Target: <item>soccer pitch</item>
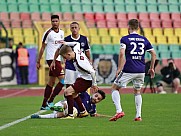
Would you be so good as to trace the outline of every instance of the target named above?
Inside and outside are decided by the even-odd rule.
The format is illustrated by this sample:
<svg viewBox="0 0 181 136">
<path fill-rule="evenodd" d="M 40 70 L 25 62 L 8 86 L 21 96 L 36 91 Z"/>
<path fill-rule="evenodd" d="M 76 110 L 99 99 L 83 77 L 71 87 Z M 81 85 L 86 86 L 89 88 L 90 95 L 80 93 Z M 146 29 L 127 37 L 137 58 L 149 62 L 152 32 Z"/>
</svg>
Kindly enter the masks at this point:
<svg viewBox="0 0 181 136">
<path fill-rule="evenodd" d="M 125 115 L 122 119 L 120 119 L 115 122 L 110 122 L 108 117 L 94 117 L 78 118 L 73 120 L 51 119 L 28 119 L 1 130 L 0 131 L 0 136 L 50 136 L 54 135 L 61 136 L 117 136 L 141 136 L 171 136 L 181 136 L 181 130 L 180 128 L 181 124 L 181 94 L 166 94 L 162 95 L 154 94 L 143 94 L 143 99 L 142 116 L 143 122 L 134 122 L 135 111 L 134 98 L 133 94 L 121 94 L 122 105 Z M 0 127 L 12 122 L 26 117 L 38 111 L 43 97 L 34 96 L 32 97 L 22 97 L 4 98 L 0 99 Z M 112 102 L 110 94 L 107 94 L 106 99 L 97 105 L 97 110 L 99 114 L 103 114 L 111 116 L 115 114 L 115 108 Z M 58 96 L 55 101 L 62 99 L 62 96 Z M 49 113 L 50 112 L 44 112 Z"/>
</svg>

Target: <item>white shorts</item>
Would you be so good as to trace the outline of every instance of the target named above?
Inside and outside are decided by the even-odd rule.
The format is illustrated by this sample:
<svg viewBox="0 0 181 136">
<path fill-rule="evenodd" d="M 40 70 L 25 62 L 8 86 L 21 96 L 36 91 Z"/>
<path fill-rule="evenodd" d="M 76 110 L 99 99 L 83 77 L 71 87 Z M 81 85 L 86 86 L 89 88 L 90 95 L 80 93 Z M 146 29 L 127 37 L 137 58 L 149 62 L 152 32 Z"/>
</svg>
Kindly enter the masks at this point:
<svg viewBox="0 0 181 136">
<path fill-rule="evenodd" d="M 71 84 L 75 83 L 76 80 L 78 76 L 77 73 L 77 71 L 73 71 L 73 70 L 66 69 L 65 72 L 65 76 L 64 83 L 67 84 Z"/>
<path fill-rule="evenodd" d="M 122 88 L 126 88 L 127 84 L 130 82 L 134 83 L 133 84 L 133 88 L 137 90 L 140 90 L 142 87 L 144 83 L 144 81 L 145 73 L 127 73 L 121 72 L 115 80 L 114 83 L 115 84 L 120 87 Z"/>
</svg>

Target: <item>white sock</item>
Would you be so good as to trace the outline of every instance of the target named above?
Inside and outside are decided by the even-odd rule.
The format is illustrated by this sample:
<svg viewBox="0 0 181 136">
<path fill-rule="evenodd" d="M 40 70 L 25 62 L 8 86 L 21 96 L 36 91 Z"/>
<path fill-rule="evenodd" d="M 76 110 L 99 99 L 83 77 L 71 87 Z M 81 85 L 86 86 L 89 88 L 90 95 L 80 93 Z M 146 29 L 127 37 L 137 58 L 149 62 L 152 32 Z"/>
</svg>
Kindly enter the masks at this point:
<svg viewBox="0 0 181 136">
<path fill-rule="evenodd" d="M 112 98 L 113 102 L 115 105 L 116 109 L 116 113 L 122 112 L 122 109 L 120 99 L 120 95 L 118 90 L 112 90 Z"/>
<path fill-rule="evenodd" d="M 39 115 L 41 119 L 42 118 L 57 118 L 57 113 L 50 113 L 52 114 Z"/>
<path fill-rule="evenodd" d="M 136 118 L 139 117 L 141 117 L 141 112 L 142 102 L 142 98 L 141 94 L 135 94 L 135 99 L 136 113 Z"/>
</svg>

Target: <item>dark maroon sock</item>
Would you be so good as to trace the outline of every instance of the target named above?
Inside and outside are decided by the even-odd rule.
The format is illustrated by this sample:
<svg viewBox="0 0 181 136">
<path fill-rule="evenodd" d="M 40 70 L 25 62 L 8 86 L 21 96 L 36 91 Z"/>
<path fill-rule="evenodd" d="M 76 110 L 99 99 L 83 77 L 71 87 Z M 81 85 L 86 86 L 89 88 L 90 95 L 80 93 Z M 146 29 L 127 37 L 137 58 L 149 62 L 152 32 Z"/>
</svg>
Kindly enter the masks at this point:
<svg viewBox="0 0 181 136">
<path fill-rule="evenodd" d="M 68 95 L 70 96 L 66 96 L 67 100 L 68 108 L 68 112 L 69 116 L 71 114 L 73 114 L 73 110 L 74 100 L 72 96 L 73 95 Z"/>
<path fill-rule="evenodd" d="M 47 85 L 45 89 L 43 102 L 42 105 L 42 107 L 45 107 L 46 105 L 46 103 L 50 96 L 52 91 L 52 87 L 48 85 Z"/>
<path fill-rule="evenodd" d="M 54 101 L 54 98 L 57 97 L 55 96 L 59 94 L 62 89 L 62 88 L 64 85 L 63 84 L 59 82 L 55 87 L 51 96 L 49 100 L 48 101 L 49 103 Z"/>
<path fill-rule="evenodd" d="M 85 108 L 83 104 L 82 105 L 82 101 L 80 97 L 79 96 L 75 98 L 74 99 L 78 106 L 80 110 L 80 112 L 86 111 L 85 110 Z"/>
</svg>

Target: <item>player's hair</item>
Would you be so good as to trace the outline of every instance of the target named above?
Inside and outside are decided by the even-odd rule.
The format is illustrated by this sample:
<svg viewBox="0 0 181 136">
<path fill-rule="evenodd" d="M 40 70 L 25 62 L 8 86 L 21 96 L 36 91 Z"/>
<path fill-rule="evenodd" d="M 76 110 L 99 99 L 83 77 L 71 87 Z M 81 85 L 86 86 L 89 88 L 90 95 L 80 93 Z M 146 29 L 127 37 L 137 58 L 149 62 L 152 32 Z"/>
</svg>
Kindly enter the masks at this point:
<svg viewBox="0 0 181 136">
<path fill-rule="evenodd" d="M 128 22 L 128 26 L 133 30 L 137 30 L 139 27 L 139 23 L 137 19 L 130 19 Z"/>
<path fill-rule="evenodd" d="M 18 45 L 23 46 L 23 43 L 21 42 L 19 42 Z"/>
<path fill-rule="evenodd" d="M 73 22 L 69 25 L 76 24 L 79 26 L 79 23 L 75 21 Z"/>
<path fill-rule="evenodd" d="M 101 94 L 103 100 L 104 98 L 105 100 L 106 95 L 105 92 L 104 92 L 101 90 L 96 91 L 100 94 Z"/>
<path fill-rule="evenodd" d="M 59 52 L 60 55 L 63 55 L 67 53 L 72 51 L 72 48 L 70 46 L 66 45 L 62 45 Z"/>
<path fill-rule="evenodd" d="M 51 15 L 51 20 L 57 18 L 55 19 L 59 19 L 59 16 L 57 15 Z"/>
</svg>

